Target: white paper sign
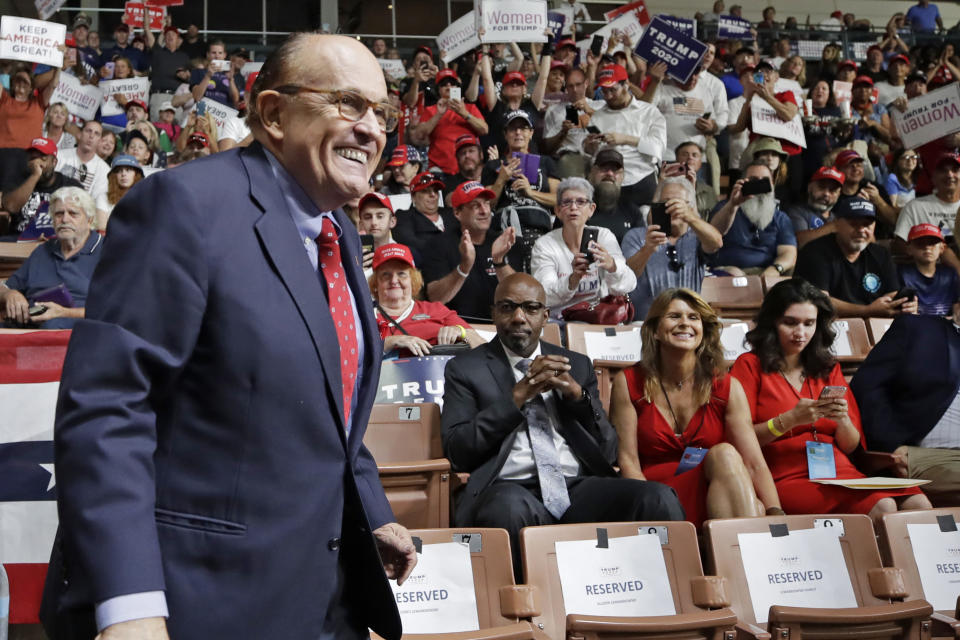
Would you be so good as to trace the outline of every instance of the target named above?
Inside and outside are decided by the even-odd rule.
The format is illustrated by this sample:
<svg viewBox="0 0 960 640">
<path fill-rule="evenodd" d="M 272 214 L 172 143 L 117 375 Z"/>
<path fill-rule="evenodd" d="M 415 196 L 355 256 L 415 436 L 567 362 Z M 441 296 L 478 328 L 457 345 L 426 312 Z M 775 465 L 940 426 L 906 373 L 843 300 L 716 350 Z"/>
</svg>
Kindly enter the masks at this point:
<svg viewBox="0 0 960 640">
<path fill-rule="evenodd" d="M 402 60 L 380 58 L 378 61 L 385 75 L 388 79 L 396 81 L 400 80 L 406 76 L 406 70 Z"/>
<path fill-rule="evenodd" d="M 775 605 L 806 607 L 854 608 L 858 606 L 838 538 L 834 532 L 818 529 L 791 530 L 787 536 L 774 537 L 769 533 L 742 533 L 738 535 L 742 563 L 744 568 L 756 620 L 760 624 L 767 622 L 770 606 Z"/>
<path fill-rule="evenodd" d="M 781 120 L 772 106 L 758 96 L 753 96 L 750 106 L 751 108 L 752 128 L 753 132 L 764 136 L 768 136 L 789 141 L 801 147 L 806 148 L 806 142 L 799 110 L 792 120 L 785 122 Z"/>
<path fill-rule="evenodd" d="M 831 347 L 831 352 L 836 356 L 844 356 L 848 357 L 853 356 L 853 352 L 848 333 L 849 327 L 848 322 L 841 320 L 837 320 L 832 323 L 832 328 L 836 335 L 835 341 Z"/>
<path fill-rule="evenodd" d="M 219 137 L 219 132 L 223 129 L 225 122 L 230 119 L 239 115 L 238 111 L 219 102 L 208 98 L 204 98 L 200 101 L 206 104 L 206 112 L 210 114 L 215 120 L 217 127 L 217 134 Z"/>
<path fill-rule="evenodd" d="M 626 362 L 638 362 L 641 358 L 641 336 L 639 327 L 628 331 L 618 331 L 612 336 L 607 336 L 604 331 L 584 331 L 584 339 L 587 355 L 593 360 L 604 360 Z"/>
<path fill-rule="evenodd" d="M 411 208 L 412 204 L 412 197 L 410 193 L 404 193 L 402 194 L 390 195 L 388 198 L 394 211 L 397 212 Z"/>
<path fill-rule="evenodd" d="M 444 53 L 443 61 L 448 62 L 457 58 L 474 48 L 480 46 L 480 39 L 477 33 L 476 24 L 476 17 L 474 11 L 471 11 L 453 22 L 436 37 L 438 49 Z"/>
<path fill-rule="evenodd" d="M 604 38 L 601 51 L 606 52 L 609 39 L 615 29 L 619 33 L 628 35 L 632 44 L 636 45 L 643 33 L 644 27 L 635 12 L 630 12 L 619 16 L 602 27 L 593 32 L 590 37 L 578 43 L 578 47 L 582 46 L 582 59 L 586 60 L 586 52 L 590 47 L 593 36 L 600 35 Z M 619 42 L 613 51 L 623 51 L 623 44 Z"/>
<path fill-rule="evenodd" d="M 934 610 L 955 610 L 957 599 L 960 594 L 960 531 L 942 532 L 938 524 L 907 524 L 910 541 L 923 588 L 923 597 L 933 606 Z"/>
<path fill-rule="evenodd" d="M 954 82 L 908 101 L 906 112 L 895 108 L 890 109 L 896 129 L 907 148 L 916 148 L 935 139 L 960 131 L 960 85 Z"/>
<path fill-rule="evenodd" d="M 121 114 L 125 111 L 114 98 L 117 93 L 122 94 L 127 101 L 138 100 L 148 104 L 149 100 L 150 80 L 144 76 L 135 78 L 101 81 L 99 85 L 103 95 L 103 104 L 101 110 L 102 116 L 112 116 Z"/>
<path fill-rule="evenodd" d="M 723 325 L 720 337 L 725 360 L 730 361 L 736 360 L 739 356 L 748 350 L 744 345 L 746 334 L 749 328 L 747 323 L 736 323 L 729 325 Z"/>
<path fill-rule="evenodd" d="M 76 116 L 84 120 L 95 119 L 97 110 L 101 104 L 103 96 L 101 89 L 94 85 L 82 84 L 78 78 L 70 74 L 60 73 L 58 85 L 51 98 L 50 105 L 60 102 L 64 103 L 71 115 Z"/>
<path fill-rule="evenodd" d="M 46 20 L 60 9 L 65 2 L 65 0 L 35 0 L 34 4 L 41 20 Z"/>
<path fill-rule="evenodd" d="M 469 544 L 457 542 L 423 545 L 416 567 L 403 586 L 397 586 L 395 582 L 390 583 L 398 606 L 405 634 L 426 633 L 448 633 L 479 630 L 479 625 Z"/>
<path fill-rule="evenodd" d="M 652 535 L 638 535 L 608 539 L 608 548 L 597 548 L 596 540 L 559 541 L 555 543 L 556 555 L 566 613 L 605 616 L 642 616 L 675 615 L 676 613 L 659 538 Z"/>
<path fill-rule="evenodd" d="M 241 75 L 246 79 L 250 74 L 255 72 L 259 73 L 264 63 L 261 61 L 254 62 L 246 62 L 241 68 Z"/>
<path fill-rule="evenodd" d="M 63 53 L 58 47 L 65 44 L 66 25 L 27 18 L 4 15 L 0 20 L 0 59 L 5 59 L 35 62 L 59 68 L 63 63 Z"/>
<path fill-rule="evenodd" d="M 546 42 L 547 38 L 544 32 L 547 27 L 547 4 L 545 0 L 483 0 L 480 21 L 484 34 L 481 38 L 482 43 L 537 42 Z"/>
</svg>

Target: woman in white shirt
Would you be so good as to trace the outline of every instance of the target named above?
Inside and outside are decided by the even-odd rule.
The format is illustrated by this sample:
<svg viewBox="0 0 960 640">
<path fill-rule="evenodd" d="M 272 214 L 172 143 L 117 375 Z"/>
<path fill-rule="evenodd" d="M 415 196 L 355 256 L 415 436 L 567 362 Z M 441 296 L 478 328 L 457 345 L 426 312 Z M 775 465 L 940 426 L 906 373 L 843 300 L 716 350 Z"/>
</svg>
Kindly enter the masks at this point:
<svg viewBox="0 0 960 640">
<path fill-rule="evenodd" d="M 563 180 L 558 187 L 555 213 L 564 225 L 540 237 L 533 246 L 531 261 L 532 275 L 542 284 L 546 292 L 546 301 L 553 319 L 560 319 L 563 310 L 577 303 L 597 300 L 611 294 L 626 295 L 636 287 L 636 276 L 627 265 L 613 233 L 604 227 L 590 227 L 597 232 L 596 241 L 590 241 L 589 256 L 580 251 L 582 239 L 587 222 L 595 210 L 592 185 L 584 178 L 572 177 Z"/>
</svg>

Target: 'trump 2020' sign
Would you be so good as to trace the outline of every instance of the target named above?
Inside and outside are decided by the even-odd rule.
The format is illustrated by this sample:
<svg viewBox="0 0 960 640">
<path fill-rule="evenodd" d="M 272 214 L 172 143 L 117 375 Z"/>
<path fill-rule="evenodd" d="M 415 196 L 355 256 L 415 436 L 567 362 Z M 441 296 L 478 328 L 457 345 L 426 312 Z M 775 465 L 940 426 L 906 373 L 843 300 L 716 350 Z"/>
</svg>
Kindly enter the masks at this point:
<svg viewBox="0 0 960 640">
<path fill-rule="evenodd" d="M 635 48 L 635 53 L 650 64 L 660 61 L 666 62 L 668 69 L 666 73 L 682 84 L 687 82 L 707 50 L 707 45 L 693 37 L 675 28 L 660 16 L 656 16 L 649 25 Z"/>
</svg>

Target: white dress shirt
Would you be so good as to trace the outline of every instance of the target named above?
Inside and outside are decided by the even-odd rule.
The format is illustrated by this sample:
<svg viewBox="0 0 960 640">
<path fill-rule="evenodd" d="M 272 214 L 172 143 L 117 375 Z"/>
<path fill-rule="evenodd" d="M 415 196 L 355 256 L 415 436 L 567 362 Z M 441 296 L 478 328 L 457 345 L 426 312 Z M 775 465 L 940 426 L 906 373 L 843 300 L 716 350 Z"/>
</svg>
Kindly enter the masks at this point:
<svg viewBox="0 0 960 640">
<path fill-rule="evenodd" d="M 638 138 L 639 142 L 635 146 L 627 145 L 616 145 L 615 149 L 621 153 L 624 161 L 624 186 L 633 185 L 657 170 L 658 163 L 663 159 L 667 141 L 667 128 L 665 119 L 655 106 L 638 100 L 631 96 L 629 105 L 621 109 L 613 109 L 607 104 L 595 112 L 591 119 L 591 124 L 597 127 L 602 133 L 614 132 L 626 134 Z"/>
</svg>

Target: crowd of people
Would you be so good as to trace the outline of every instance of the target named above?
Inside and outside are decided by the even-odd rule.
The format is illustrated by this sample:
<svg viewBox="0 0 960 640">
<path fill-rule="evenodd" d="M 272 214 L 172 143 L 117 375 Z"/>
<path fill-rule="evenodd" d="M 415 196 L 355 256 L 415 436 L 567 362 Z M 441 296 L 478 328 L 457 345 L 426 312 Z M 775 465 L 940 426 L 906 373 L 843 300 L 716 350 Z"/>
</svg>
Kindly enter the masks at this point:
<svg viewBox="0 0 960 640">
<path fill-rule="evenodd" d="M 325 101 L 342 121 L 360 122 L 372 111 L 384 139 L 378 163 L 363 144 L 322 150 L 346 164 L 371 168 L 366 193 L 355 194 L 342 208 L 356 226 L 384 358 L 454 354 L 447 367 L 443 412 L 444 449 L 455 470 L 471 473 L 453 516 L 456 525 L 504 527 L 514 536 L 527 525 L 602 520 L 687 520 L 789 513 L 883 513 L 958 504 L 960 464 L 960 268 L 954 236 L 960 198 L 960 133 L 907 149 L 890 116 L 927 91 L 960 80 L 960 60 L 949 43 L 908 47 L 900 37 L 903 28 L 930 35 L 943 27 L 935 6 L 922 0 L 869 48 L 865 62 L 838 58 L 839 47 L 827 40 L 820 61 L 806 61 L 776 29 L 797 29 L 795 18 L 778 24 L 774 7 L 766 9 L 751 41 L 707 40 L 707 53 L 686 83 L 671 77 L 665 64 L 642 60 L 625 35 L 614 33 L 600 52 L 579 50 L 573 37 L 549 33 L 547 44 L 486 44 L 454 60 L 424 44 L 411 52 L 403 79 L 385 77 L 386 98 L 380 102 L 350 86 L 313 86 L 305 76 L 285 83 L 240 71 L 250 55 L 172 26 L 135 36 L 120 24 L 112 48 L 100 48 L 83 15 L 74 20 L 62 70 L 8 63 L 9 85 L 0 95 L 0 240 L 44 243 L 0 289 L 0 308 L 8 326 L 61 328 L 81 319 L 94 267 L 111 239 L 110 214 L 165 173 L 165 186 L 190 173 L 185 161 L 258 149 L 251 125 L 281 145 L 283 124 L 253 100 L 265 90 L 278 99 Z M 642 322 L 642 360 L 614 377 L 609 414 L 599 403 L 597 380 L 588 358 L 539 340 L 546 322 L 595 321 L 623 311 L 622 322 Z M 725 370 L 719 318 L 699 294 L 706 277 L 762 275 L 772 283 L 746 340 L 748 351 Z M 99 79 L 145 76 L 152 80 L 149 101 L 123 99 L 123 119 L 81 121 L 50 99 L 62 73 L 96 84 Z M 862 491 L 810 483 L 807 454 L 811 442 L 826 450 L 836 477 L 858 478 L 867 448 L 893 453 L 895 476 L 933 481 L 921 488 Z M 837 317 L 896 318 L 891 329 L 848 384 L 832 350 Z M 755 133 L 753 114 L 760 104 L 785 123 L 800 120 L 806 143 Z M 202 106 L 206 98 L 238 110 L 240 116 L 219 126 Z M 374 58 L 397 58 L 382 38 L 368 44 Z M 493 323 L 498 337 L 487 343 L 470 323 Z M 282 175 L 291 201 L 313 196 Z M 701 19 L 708 24 L 725 11 L 720 0 Z M 836 28 L 859 29 L 856 18 L 839 15 Z"/>
</svg>

